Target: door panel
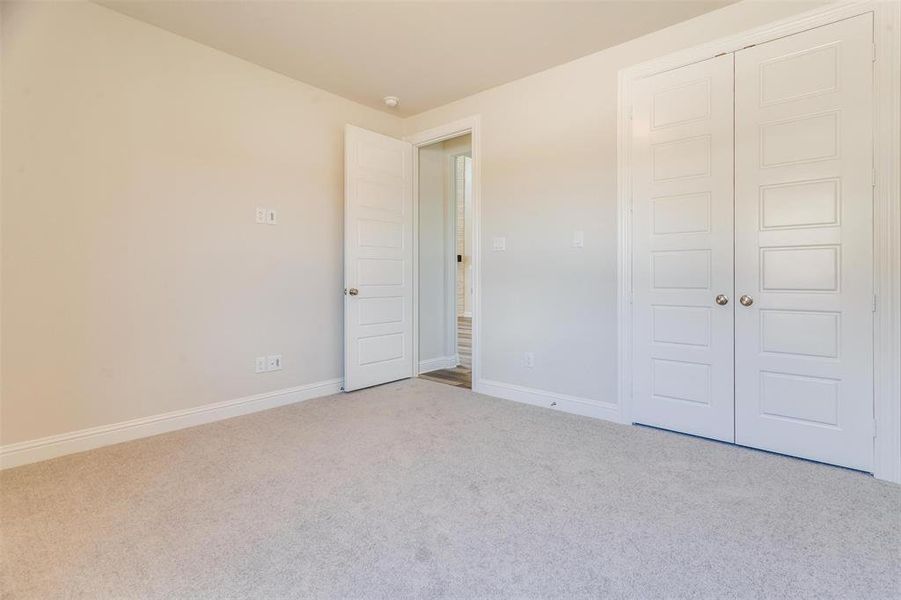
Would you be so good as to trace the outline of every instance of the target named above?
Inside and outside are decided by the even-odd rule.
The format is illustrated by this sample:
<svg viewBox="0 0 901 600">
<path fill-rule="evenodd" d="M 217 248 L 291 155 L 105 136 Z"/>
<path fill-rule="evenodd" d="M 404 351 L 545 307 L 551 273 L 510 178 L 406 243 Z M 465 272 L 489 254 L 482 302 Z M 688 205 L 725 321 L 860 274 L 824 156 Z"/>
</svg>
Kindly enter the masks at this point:
<svg viewBox="0 0 901 600">
<path fill-rule="evenodd" d="M 348 391 L 412 376 L 412 148 L 408 143 L 348 125 L 345 134 L 345 363 L 344 388 Z"/>
<path fill-rule="evenodd" d="M 872 339 L 872 16 L 864 15 L 742 50 L 735 54 L 735 85 L 736 295 L 753 297 L 751 306 L 735 305 L 736 443 L 864 470 L 873 468 Z"/>
<path fill-rule="evenodd" d="M 716 305 L 715 297 L 722 293 L 731 299 L 733 281 L 733 61 L 729 54 L 647 78 L 637 83 L 633 111 L 633 180 L 634 296 L 633 421 L 726 441 L 733 441 L 733 305 Z"/>
</svg>

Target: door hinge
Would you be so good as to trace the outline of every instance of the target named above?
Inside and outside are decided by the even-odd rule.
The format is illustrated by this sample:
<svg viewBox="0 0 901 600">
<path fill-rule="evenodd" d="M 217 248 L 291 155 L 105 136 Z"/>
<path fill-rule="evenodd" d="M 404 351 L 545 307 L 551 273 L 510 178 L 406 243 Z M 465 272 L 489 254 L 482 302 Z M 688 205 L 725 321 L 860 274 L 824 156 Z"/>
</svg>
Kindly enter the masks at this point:
<svg viewBox="0 0 901 600">
<path fill-rule="evenodd" d="M 872 62 L 876 62 L 877 58 L 877 47 L 876 43 L 872 43 Z"/>
<path fill-rule="evenodd" d="M 878 295 L 874 294 L 872 300 L 872 312 L 876 313 L 877 307 L 877 296 Z"/>
<path fill-rule="evenodd" d="M 873 417 L 872 424 L 872 437 L 875 438 L 877 437 L 877 420 Z"/>
</svg>

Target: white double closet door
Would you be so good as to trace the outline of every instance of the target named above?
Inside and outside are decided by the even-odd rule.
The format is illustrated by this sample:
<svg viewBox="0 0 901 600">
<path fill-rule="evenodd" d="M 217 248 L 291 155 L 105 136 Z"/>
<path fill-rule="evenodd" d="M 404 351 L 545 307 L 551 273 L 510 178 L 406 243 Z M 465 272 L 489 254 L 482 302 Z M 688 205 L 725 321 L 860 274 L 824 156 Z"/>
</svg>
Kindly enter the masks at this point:
<svg viewBox="0 0 901 600">
<path fill-rule="evenodd" d="M 873 133 L 872 16 L 863 15 L 645 78 L 634 89 L 632 154 L 633 174 L 633 421 L 867 471 L 873 464 Z"/>
</svg>

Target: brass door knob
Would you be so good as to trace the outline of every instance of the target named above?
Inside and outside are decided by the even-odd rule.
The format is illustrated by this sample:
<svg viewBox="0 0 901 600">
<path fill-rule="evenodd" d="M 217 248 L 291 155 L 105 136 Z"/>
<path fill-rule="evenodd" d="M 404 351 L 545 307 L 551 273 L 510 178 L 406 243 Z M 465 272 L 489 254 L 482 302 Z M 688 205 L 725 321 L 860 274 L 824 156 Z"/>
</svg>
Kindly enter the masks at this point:
<svg viewBox="0 0 901 600">
<path fill-rule="evenodd" d="M 348 294 L 352 296 L 355 296 L 359 294 L 359 293 L 358 289 L 354 288 L 350 288 L 348 291 Z"/>
<path fill-rule="evenodd" d="M 746 294 L 740 297 L 740 302 L 743 306 L 747 307 L 752 305 L 754 301 L 752 297 Z"/>
<path fill-rule="evenodd" d="M 728 304 L 729 300 L 727 296 L 723 294 L 720 294 L 716 296 L 715 301 L 717 304 L 722 306 Z"/>
</svg>

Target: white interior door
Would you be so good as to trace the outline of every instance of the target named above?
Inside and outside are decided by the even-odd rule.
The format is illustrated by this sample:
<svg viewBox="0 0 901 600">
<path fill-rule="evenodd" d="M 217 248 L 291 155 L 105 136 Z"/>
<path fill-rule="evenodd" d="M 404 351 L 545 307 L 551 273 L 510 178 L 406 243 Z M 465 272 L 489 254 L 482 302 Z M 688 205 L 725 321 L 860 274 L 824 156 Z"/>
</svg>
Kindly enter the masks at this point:
<svg viewBox="0 0 901 600">
<path fill-rule="evenodd" d="M 734 434 L 733 409 L 733 56 L 725 55 L 640 80 L 634 91 L 633 120 L 633 312 L 633 421 L 732 442 Z"/>
<path fill-rule="evenodd" d="M 736 303 L 736 441 L 741 444 L 864 470 L 872 470 L 873 432 L 872 111 L 872 17 L 867 14 L 736 52 L 736 295 L 747 295 L 746 303 Z"/>
<path fill-rule="evenodd" d="M 345 353 L 344 388 L 349 391 L 413 376 L 412 287 L 413 261 L 412 148 L 409 143 L 348 125 L 345 134 Z"/>
</svg>

